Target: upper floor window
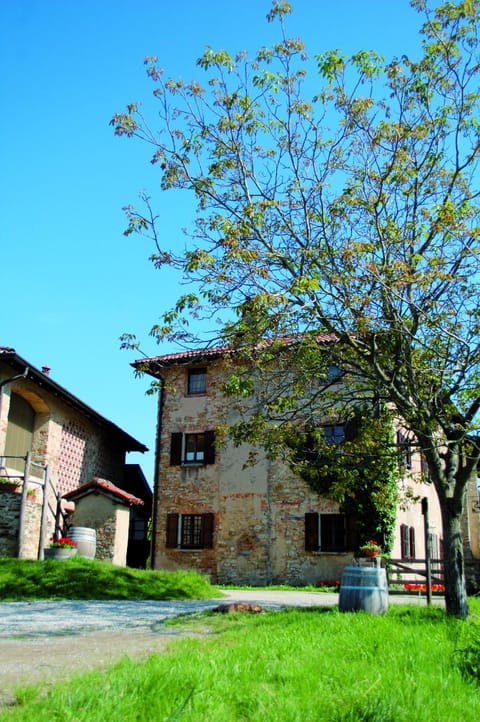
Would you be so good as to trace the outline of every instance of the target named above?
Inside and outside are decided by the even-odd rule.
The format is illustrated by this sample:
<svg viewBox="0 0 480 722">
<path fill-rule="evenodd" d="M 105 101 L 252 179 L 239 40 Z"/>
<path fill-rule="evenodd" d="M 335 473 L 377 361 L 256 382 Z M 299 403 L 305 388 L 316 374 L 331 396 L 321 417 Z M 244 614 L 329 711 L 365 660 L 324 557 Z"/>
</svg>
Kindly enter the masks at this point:
<svg viewBox="0 0 480 722">
<path fill-rule="evenodd" d="M 337 381 L 342 377 L 343 373 L 342 369 L 336 364 L 331 364 L 327 371 L 327 381 L 330 383 Z"/>
<path fill-rule="evenodd" d="M 397 444 L 399 453 L 400 461 L 404 468 L 408 470 L 412 469 L 412 446 L 410 438 L 402 431 L 398 429 L 397 434 Z"/>
<path fill-rule="evenodd" d="M 327 425 L 323 427 L 325 436 L 325 440 L 327 444 L 341 444 L 345 439 L 345 424 L 339 424 L 337 425 Z"/>
<path fill-rule="evenodd" d="M 176 432 L 171 434 L 170 459 L 170 465 L 211 464 L 215 463 L 215 434 L 213 430 L 197 433 L 188 433 Z"/>
<path fill-rule="evenodd" d="M 206 393 L 207 375 L 206 368 L 193 368 L 188 370 L 187 391 L 187 395 L 197 395 Z"/>
<path fill-rule="evenodd" d="M 205 455 L 205 433 L 195 433 L 193 434 L 185 434 L 185 451 L 184 458 L 185 462 L 199 462 L 203 463 Z"/>
<path fill-rule="evenodd" d="M 415 548 L 415 528 L 407 525 L 403 523 L 400 527 L 401 555 L 402 559 L 414 559 L 416 555 Z"/>
</svg>

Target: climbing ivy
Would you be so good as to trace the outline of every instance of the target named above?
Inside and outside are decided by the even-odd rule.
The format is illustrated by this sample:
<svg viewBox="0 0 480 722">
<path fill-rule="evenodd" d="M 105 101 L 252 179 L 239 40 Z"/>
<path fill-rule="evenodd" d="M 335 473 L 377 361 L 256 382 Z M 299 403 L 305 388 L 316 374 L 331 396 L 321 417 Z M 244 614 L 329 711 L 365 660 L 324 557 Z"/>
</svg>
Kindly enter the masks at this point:
<svg viewBox="0 0 480 722">
<path fill-rule="evenodd" d="M 393 545 L 398 497 L 397 481 L 398 465 L 392 420 L 386 411 L 374 417 L 368 408 L 357 408 L 345 426 L 345 440 L 341 443 L 332 443 L 327 439 L 324 427 L 309 428 L 290 435 L 288 443 L 291 450 L 290 465 L 319 495 L 338 501 L 342 512 L 356 517 L 360 544 L 372 538 L 378 541 L 386 553 L 390 553 Z"/>
</svg>

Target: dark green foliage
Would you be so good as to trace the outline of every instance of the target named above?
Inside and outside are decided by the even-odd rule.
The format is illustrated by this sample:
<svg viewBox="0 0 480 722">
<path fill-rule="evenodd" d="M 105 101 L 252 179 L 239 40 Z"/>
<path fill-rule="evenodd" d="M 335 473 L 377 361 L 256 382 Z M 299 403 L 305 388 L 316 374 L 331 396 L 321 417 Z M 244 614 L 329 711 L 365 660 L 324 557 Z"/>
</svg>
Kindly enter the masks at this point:
<svg viewBox="0 0 480 722">
<path fill-rule="evenodd" d="M 454 660 L 457 667 L 465 679 L 473 679 L 480 685 L 480 624 L 476 622 L 469 623 L 463 633 L 461 640 L 454 654 Z"/>
<path fill-rule="evenodd" d="M 396 479 L 398 468 L 391 420 L 385 415 L 375 418 L 365 409 L 357 408 L 349 423 L 355 428 L 355 435 L 340 444 L 327 443 L 322 427 L 289 435 L 289 445 L 293 449 L 292 468 L 320 495 L 339 501 L 342 511 L 356 518 L 361 543 L 374 538 L 387 553 L 391 550 L 394 538 L 394 531 L 398 498 Z"/>
</svg>

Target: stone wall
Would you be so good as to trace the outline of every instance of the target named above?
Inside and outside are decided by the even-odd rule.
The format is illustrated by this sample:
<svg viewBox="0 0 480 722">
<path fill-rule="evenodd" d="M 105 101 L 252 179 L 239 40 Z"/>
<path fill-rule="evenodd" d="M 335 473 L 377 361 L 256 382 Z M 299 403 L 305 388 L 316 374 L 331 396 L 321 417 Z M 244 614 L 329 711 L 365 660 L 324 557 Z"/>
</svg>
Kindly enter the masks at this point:
<svg viewBox="0 0 480 722">
<path fill-rule="evenodd" d="M 1 491 L 0 496 L 0 556 L 17 557 L 19 544 L 18 535 L 21 501 L 21 494 Z M 40 531 L 42 510 L 41 492 L 39 492 L 35 499 L 27 496 L 25 512 L 24 528 L 25 532 L 23 558 L 38 559 Z"/>
<path fill-rule="evenodd" d="M 20 509 L 21 495 L 16 493 L 0 492 L 0 557 L 16 557 L 18 550 L 18 528 Z"/>
<path fill-rule="evenodd" d="M 208 365 L 207 394 L 199 397 L 186 395 L 187 368 L 165 368 L 166 382 L 163 403 L 160 399 L 161 418 L 160 461 L 155 489 L 158 513 L 154 543 L 156 568 L 172 569 L 179 568 L 195 569 L 209 576 L 214 582 L 264 585 L 275 583 L 308 584 L 341 576 L 343 569 L 351 561 L 352 553 L 335 554 L 305 551 L 305 516 L 306 512 L 336 513 L 339 507 L 333 502 L 320 498 L 300 479 L 294 476 L 284 464 L 268 461 L 260 452 L 256 464 L 250 467 L 247 463 L 250 447 L 246 445 L 236 448 L 230 441 L 224 446 L 216 445 L 215 464 L 195 467 L 170 465 L 170 442 L 172 432 L 199 433 L 233 421 L 238 418 L 234 403 L 226 402 L 221 390 L 227 371 L 220 360 Z M 168 513 L 189 514 L 213 513 L 215 517 L 214 548 L 192 550 L 166 548 L 166 522 Z"/>
<path fill-rule="evenodd" d="M 207 368 L 207 390 L 205 395 L 189 396 L 187 390 L 188 367 L 165 367 L 162 372 L 165 383 L 163 398 L 159 400 L 160 453 L 155 488 L 157 516 L 154 543 L 154 566 L 159 569 L 194 568 L 210 576 L 213 581 L 260 585 L 274 583 L 309 584 L 328 579 L 338 579 L 352 558 L 352 553 L 311 552 L 305 550 L 305 513 L 336 514 L 339 507 L 330 500 L 322 499 L 280 462 L 267 460 L 260 449 L 254 466 L 247 464 L 251 448 L 247 445 L 236 447 L 228 440 L 224 446 L 216 445 L 215 463 L 190 467 L 170 464 L 171 433 L 199 433 L 236 422 L 240 417 L 234 400 L 224 398 L 221 389 L 231 371 L 221 359 L 198 364 Z M 402 557 L 400 525 L 405 525 L 410 531 L 416 559 L 425 558 L 424 521 L 421 511 L 421 498 L 429 499 L 430 532 L 436 549 L 441 553 L 442 519 L 434 485 L 421 483 L 422 467 L 420 455 L 412 452 L 404 477 L 397 479 L 401 502 L 397 511 L 393 559 Z M 215 529 L 213 549 L 186 550 L 166 547 L 166 525 L 168 513 L 187 514 L 214 513 Z M 468 491 L 464 531 L 466 558 L 480 556 L 480 517 L 476 487 Z"/>
</svg>

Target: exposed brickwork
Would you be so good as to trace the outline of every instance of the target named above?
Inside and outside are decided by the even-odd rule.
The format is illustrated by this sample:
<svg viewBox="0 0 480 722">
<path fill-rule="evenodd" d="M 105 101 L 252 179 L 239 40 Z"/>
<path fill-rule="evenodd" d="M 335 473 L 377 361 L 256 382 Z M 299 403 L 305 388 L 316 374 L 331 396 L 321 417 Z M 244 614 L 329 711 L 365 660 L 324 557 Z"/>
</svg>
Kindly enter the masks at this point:
<svg viewBox="0 0 480 722">
<path fill-rule="evenodd" d="M 231 356 L 222 349 L 211 349 L 206 353 L 198 351 L 156 357 L 155 371 L 160 367 L 165 390 L 159 405 L 159 455 L 155 487 L 157 518 L 153 543 L 156 568 L 193 568 L 209 575 L 213 581 L 252 584 L 286 583 L 299 584 L 315 583 L 321 580 L 340 578 L 345 566 L 351 562 L 352 552 L 338 553 L 305 550 L 305 514 L 336 514 L 339 510 L 335 502 L 320 498 L 281 462 L 270 462 L 259 453 L 258 463 L 253 466 L 246 465 L 250 448 L 245 445 L 236 449 L 229 441 L 223 449 L 217 445 L 215 463 L 190 467 L 170 462 L 171 433 L 193 434 L 201 433 L 238 420 L 235 400 L 224 398 L 221 388 L 231 371 Z M 419 499 L 429 498 L 431 534 L 439 550 L 442 524 L 438 501 L 433 486 L 420 483 L 421 473 L 420 455 L 413 453 L 410 470 L 397 482 L 402 502 L 398 508 L 394 557 L 401 557 L 400 524 L 415 528 L 415 558 L 425 558 L 423 519 Z M 167 514 L 204 514 L 213 513 L 215 521 L 213 547 L 195 550 L 177 548 L 182 539 L 177 535 L 177 545 L 167 542 Z M 207 390 L 204 396 L 187 396 L 188 369 L 196 365 L 207 368 Z M 475 557 L 480 546 L 480 515 L 469 512 L 464 525 L 464 536 Z"/>
<path fill-rule="evenodd" d="M 221 359 L 214 359 L 208 364 L 207 393 L 204 397 L 188 397 L 185 392 L 188 368 L 171 366 L 163 371 L 166 383 L 162 409 L 161 430 L 161 453 L 156 488 L 158 511 L 155 545 L 155 564 L 157 568 L 195 568 L 220 583 L 232 582 L 261 585 L 277 582 L 301 584 L 310 583 L 341 574 L 343 568 L 351 559 L 351 554 L 320 554 L 305 551 L 304 522 L 305 512 L 338 512 L 335 502 L 321 499 L 279 462 L 269 462 L 261 457 L 256 466 L 244 468 L 248 452 L 246 446 L 236 450 L 229 442 L 224 448 L 216 447 L 215 464 L 190 468 L 170 465 L 170 441 L 172 432 L 199 433 L 233 420 L 236 413 L 233 403 L 225 401 L 220 389 L 227 373 Z M 166 531 L 167 513 L 198 514 L 209 512 L 215 513 L 214 548 L 195 551 L 166 547 Z"/>
<path fill-rule="evenodd" d="M 87 434 L 84 428 L 76 421 L 68 420 L 62 426 L 59 456 L 59 484 L 62 493 L 66 493 L 75 489 L 83 482 L 82 475 L 83 466 L 87 441 Z"/>
</svg>

